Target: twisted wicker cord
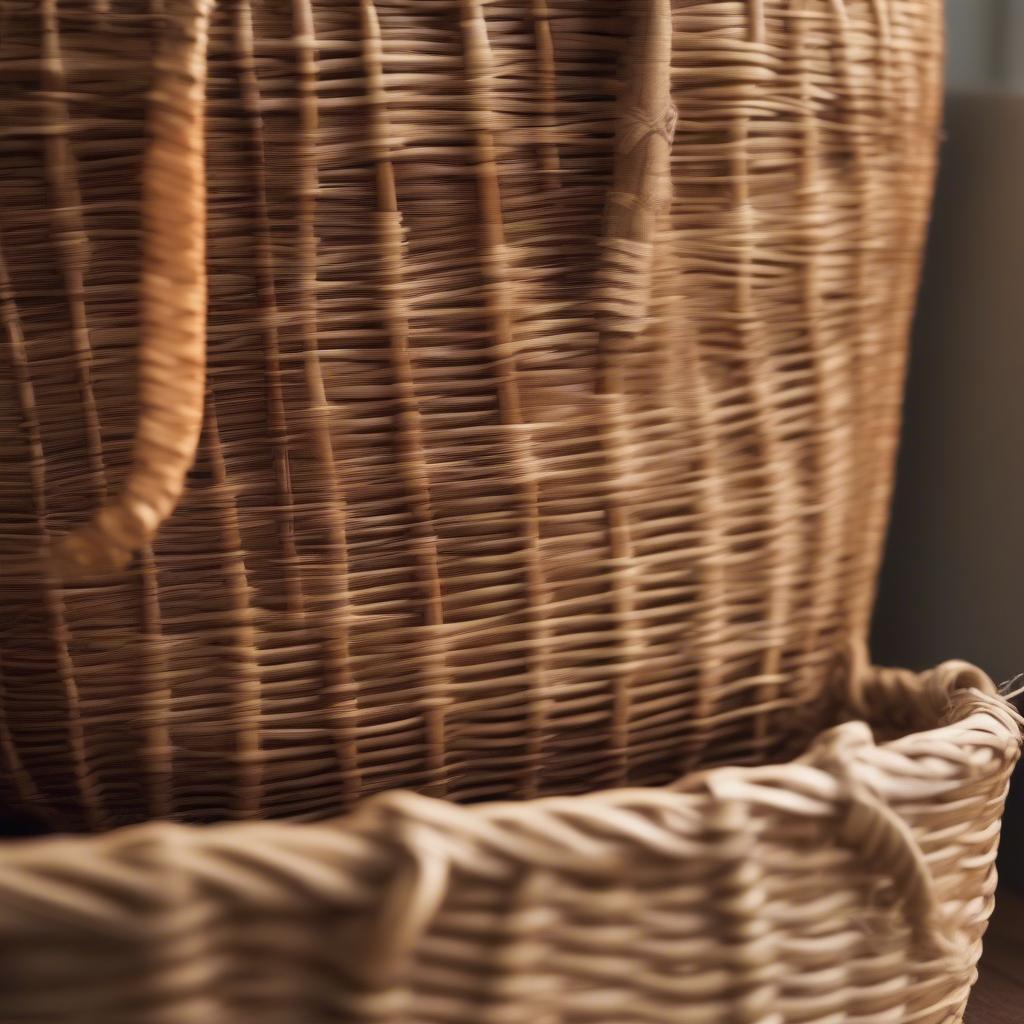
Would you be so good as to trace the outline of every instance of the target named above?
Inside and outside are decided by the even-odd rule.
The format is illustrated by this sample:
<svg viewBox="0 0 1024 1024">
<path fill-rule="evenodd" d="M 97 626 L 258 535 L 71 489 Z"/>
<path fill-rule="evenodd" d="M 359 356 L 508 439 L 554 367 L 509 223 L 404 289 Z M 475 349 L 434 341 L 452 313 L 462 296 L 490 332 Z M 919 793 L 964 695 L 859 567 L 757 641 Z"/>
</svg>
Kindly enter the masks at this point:
<svg viewBox="0 0 1024 1024">
<path fill-rule="evenodd" d="M 60 540 L 53 549 L 53 571 L 59 578 L 73 579 L 124 566 L 135 552 L 146 545 L 178 502 L 196 453 L 202 422 L 205 379 L 205 322 L 206 318 L 204 112 L 207 40 L 211 0 L 177 0 L 166 5 L 166 24 L 155 61 L 155 79 L 150 98 L 149 140 L 143 172 L 143 256 L 138 384 L 139 409 L 132 469 L 119 494 L 87 523 Z"/>
<path fill-rule="evenodd" d="M 870 729 L 864 722 L 850 722 L 836 728 L 823 745 L 819 767 L 831 771 L 844 788 L 845 804 L 837 832 L 837 839 L 855 854 L 869 871 L 888 877 L 904 910 L 915 941 L 929 954 L 954 959 L 965 954 L 955 923 L 947 919 L 942 902 L 936 893 L 933 877 L 919 843 L 908 825 L 893 808 L 868 786 L 857 771 L 857 751 L 875 746 Z"/>
</svg>

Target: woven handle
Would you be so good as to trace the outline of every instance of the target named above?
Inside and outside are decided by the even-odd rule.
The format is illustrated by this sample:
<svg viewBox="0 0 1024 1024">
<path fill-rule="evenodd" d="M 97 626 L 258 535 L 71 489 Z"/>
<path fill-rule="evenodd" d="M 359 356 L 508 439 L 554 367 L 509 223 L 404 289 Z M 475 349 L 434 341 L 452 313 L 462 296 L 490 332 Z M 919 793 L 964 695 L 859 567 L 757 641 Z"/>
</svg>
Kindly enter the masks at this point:
<svg viewBox="0 0 1024 1024">
<path fill-rule="evenodd" d="M 629 63 L 630 70 L 620 102 L 615 144 L 614 180 L 606 211 L 605 238 L 634 242 L 651 242 L 658 207 L 665 196 L 669 170 L 668 161 L 675 128 L 677 113 L 671 97 L 671 70 L 672 36 L 671 0 L 648 0 L 639 17 L 630 42 Z"/>
<path fill-rule="evenodd" d="M 615 140 L 613 179 L 604 213 L 602 289 L 597 301 L 604 329 L 612 334 L 634 336 L 642 330 L 648 312 L 654 236 L 658 215 L 670 194 L 670 156 L 677 114 L 671 96 L 672 22 L 670 0 L 647 0 L 638 12 L 627 55 L 629 71 L 619 103 Z"/>
<path fill-rule="evenodd" d="M 66 580 L 125 566 L 135 552 L 149 543 L 179 500 L 197 449 L 202 423 L 205 376 L 205 186 L 203 121 L 210 0 L 169 0 L 166 26 L 157 55 L 148 124 L 150 140 L 144 163 L 142 209 L 143 259 L 139 360 L 138 415 L 132 470 L 119 495 L 88 522 L 56 543 L 52 555 L 54 575 Z M 668 157 L 675 123 L 670 84 L 672 26 L 670 0 L 648 0 L 633 37 L 630 76 L 622 98 L 616 134 L 614 180 L 607 204 L 603 245 L 606 256 L 604 311 L 614 330 L 634 334 L 646 316 L 653 228 L 668 175 Z"/>
<path fill-rule="evenodd" d="M 165 23 L 154 64 L 154 80 L 148 111 L 149 144 L 144 158 L 141 211 L 143 237 L 137 422 L 132 469 L 118 496 L 85 524 L 54 544 L 53 569 L 58 578 L 73 579 L 124 566 L 134 553 L 149 543 L 182 494 L 187 473 L 194 461 L 202 425 L 205 380 L 206 314 L 204 121 L 207 37 L 211 0 L 169 0 L 165 5 Z"/>
</svg>

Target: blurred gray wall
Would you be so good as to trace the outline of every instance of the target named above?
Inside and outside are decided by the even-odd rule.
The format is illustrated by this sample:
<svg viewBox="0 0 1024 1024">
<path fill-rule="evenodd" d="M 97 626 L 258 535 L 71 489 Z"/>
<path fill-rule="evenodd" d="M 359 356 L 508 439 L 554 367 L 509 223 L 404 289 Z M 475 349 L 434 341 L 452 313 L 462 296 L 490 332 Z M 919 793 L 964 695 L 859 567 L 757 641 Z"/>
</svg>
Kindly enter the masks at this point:
<svg viewBox="0 0 1024 1024">
<path fill-rule="evenodd" d="M 1024 0 L 949 0 L 946 126 L 935 205 L 912 348 L 904 428 L 892 522 L 874 626 L 873 649 L 878 661 L 921 668 L 953 656 L 974 661 L 1000 681 L 1024 671 Z M 1024 888 L 1024 774 L 1019 772 L 1011 798 L 1001 859 L 1004 876 Z"/>
<path fill-rule="evenodd" d="M 875 625 L 876 655 L 920 667 L 948 657 L 968 657 L 1002 680 L 1024 670 L 1024 95 L 957 93 L 949 95 L 938 189 L 914 334 L 893 518 Z"/>
<path fill-rule="evenodd" d="M 950 92 L 972 91 L 991 88 L 1024 90 L 1024 0 L 946 0 L 947 51 L 947 85 Z"/>
</svg>

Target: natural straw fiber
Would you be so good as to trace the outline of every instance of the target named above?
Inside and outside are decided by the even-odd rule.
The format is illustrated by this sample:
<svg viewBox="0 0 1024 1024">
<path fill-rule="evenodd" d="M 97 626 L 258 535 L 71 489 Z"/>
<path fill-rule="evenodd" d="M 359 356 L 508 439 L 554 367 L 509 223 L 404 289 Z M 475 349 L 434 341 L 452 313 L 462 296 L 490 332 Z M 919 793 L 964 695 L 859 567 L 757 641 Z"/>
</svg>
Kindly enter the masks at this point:
<svg viewBox="0 0 1024 1024">
<path fill-rule="evenodd" d="M 836 651 L 864 637 L 888 496 L 908 323 L 932 178 L 940 75 L 939 0 L 220 0 L 0 0 L 0 561 L 0 801 L 37 810 L 64 827 L 100 829 L 146 818 L 324 817 L 380 790 L 404 786 L 461 802 L 666 782 L 700 765 L 774 759 L 817 729 Z"/>
<path fill-rule="evenodd" d="M 9 1024 L 954 1024 L 961 1020 L 992 902 L 999 819 L 1023 724 L 980 671 L 954 662 L 922 675 L 868 667 L 864 642 L 890 483 L 907 330 L 932 179 L 940 76 L 939 0 L 0 0 L 0 810 L 28 811 L 61 828 L 102 830 L 150 817 L 190 820 L 0 844 L 0 1023 Z M 348 817 L 316 822 L 199 822 L 267 816 L 319 819 L 355 807 Z"/>
<path fill-rule="evenodd" d="M 795 763 L 759 768 L 720 768 L 689 778 L 679 786 L 466 807 L 409 793 L 381 794 L 344 820 L 320 824 L 238 823 L 203 828 L 156 822 L 97 837 L 33 840 L 0 847 L 0 1019 L 75 1024 L 253 1024 L 550 1022 L 680 1024 L 947 1024 L 960 1020 L 994 893 L 994 855 L 1007 780 L 1018 755 L 1018 719 L 979 671 L 951 662 L 923 676 L 858 667 L 847 679 L 848 712 L 878 714 L 880 743 L 862 721 L 850 721 L 827 732 Z M 913 722 L 918 732 L 895 736 L 894 720 Z"/>
</svg>

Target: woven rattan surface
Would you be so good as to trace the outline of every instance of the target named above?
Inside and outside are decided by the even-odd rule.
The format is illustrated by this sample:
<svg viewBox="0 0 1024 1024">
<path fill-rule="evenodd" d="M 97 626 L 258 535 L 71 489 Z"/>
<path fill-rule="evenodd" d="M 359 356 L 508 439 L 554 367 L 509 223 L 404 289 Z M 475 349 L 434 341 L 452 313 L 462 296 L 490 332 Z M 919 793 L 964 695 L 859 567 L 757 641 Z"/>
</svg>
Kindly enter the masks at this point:
<svg viewBox="0 0 1024 1024">
<path fill-rule="evenodd" d="M 1018 719 L 978 671 L 954 662 L 922 676 L 876 669 L 851 676 L 851 709 L 879 714 L 877 745 L 864 721 L 851 721 L 823 734 L 797 762 L 778 766 L 712 769 L 672 787 L 466 807 L 409 793 L 384 793 L 341 821 L 317 824 L 239 823 L 201 827 L 156 822 L 97 837 L 32 840 L 0 847 L 0 1020 L 118 1024 L 319 1024 L 323 1022 L 574 1024 L 653 1022 L 696 1024 L 948 1024 L 960 1020 L 995 889 L 993 861 L 1006 785 L 1018 752 Z M 917 729 L 898 736 L 898 719 Z"/>
<path fill-rule="evenodd" d="M 906 334 L 932 177 L 940 58 L 939 0 L 361 0 L 105 0 L 1 0 L 0 10 L 0 538 L 0 799 L 96 829 L 149 817 L 325 816 L 383 788 L 408 787 L 460 801 L 550 794 L 668 780 L 706 763 L 762 761 L 821 720 L 818 705 L 837 648 L 864 634 L 889 489 Z M 198 453 L 178 508 L 126 570 L 75 581 L 74 560 L 123 561 L 171 509 L 189 459 L 203 407 Z M 201 393 L 204 301 L 208 371 Z"/>
</svg>

